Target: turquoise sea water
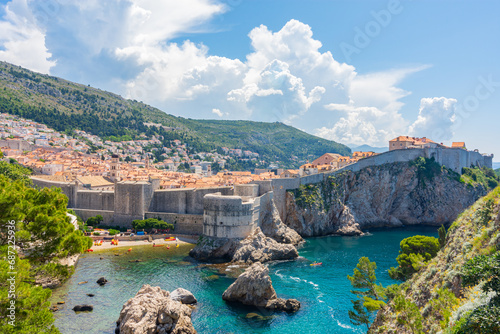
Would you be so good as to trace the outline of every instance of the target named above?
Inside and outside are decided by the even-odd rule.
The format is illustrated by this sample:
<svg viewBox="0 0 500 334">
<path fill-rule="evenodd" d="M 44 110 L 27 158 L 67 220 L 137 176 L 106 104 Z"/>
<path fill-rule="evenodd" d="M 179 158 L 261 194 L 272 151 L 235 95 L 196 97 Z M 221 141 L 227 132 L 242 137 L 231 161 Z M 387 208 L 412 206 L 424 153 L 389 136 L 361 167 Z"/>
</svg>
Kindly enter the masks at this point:
<svg viewBox="0 0 500 334">
<path fill-rule="evenodd" d="M 269 263 L 273 285 L 279 297 L 299 299 L 302 308 L 295 314 L 277 313 L 272 314 L 255 308 L 228 304 L 221 299 L 222 292 L 236 279 L 219 275 L 220 279 L 212 280 L 207 277 L 218 273 L 214 270 L 199 266 L 199 263 L 186 261 L 187 254 L 192 247 L 187 245 L 168 250 L 164 247 L 154 248 L 150 246 L 134 247 L 131 253 L 125 255 L 124 249 L 84 255 L 80 259 L 75 272 L 71 279 L 53 293 L 52 301 L 65 300 L 62 310 L 55 313 L 57 326 L 63 334 L 84 333 L 114 333 L 115 324 L 124 303 L 136 294 L 143 284 L 150 284 L 171 291 L 179 287 L 190 290 L 198 299 L 198 305 L 192 316 L 193 324 L 199 333 L 219 334 L 232 333 L 309 333 L 366 333 L 366 327 L 356 327 L 350 323 L 347 312 L 351 307 L 350 283 L 345 276 L 351 275 L 360 257 L 367 256 L 377 263 L 377 279 L 385 286 L 393 283 L 386 271 L 396 264 L 400 241 L 404 238 L 418 234 L 437 236 L 436 227 L 413 227 L 387 230 L 372 230 L 368 236 L 358 237 L 332 237 L 310 238 L 299 251 L 301 257 L 294 261 Z M 94 312 L 74 314 L 72 306 L 84 303 L 94 305 Z M 111 282 L 102 287 L 95 283 L 102 275 Z M 252 311 L 266 317 L 258 319 L 244 317 Z M 322 266 L 310 267 L 312 261 L 323 262 Z M 143 262 L 128 262 L 137 258 Z M 93 293 L 95 297 L 87 297 L 87 293 Z M 77 283 L 87 281 L 86 285 Z M 122 254 L 115 257 L 114 253 Z"/>
</svg>

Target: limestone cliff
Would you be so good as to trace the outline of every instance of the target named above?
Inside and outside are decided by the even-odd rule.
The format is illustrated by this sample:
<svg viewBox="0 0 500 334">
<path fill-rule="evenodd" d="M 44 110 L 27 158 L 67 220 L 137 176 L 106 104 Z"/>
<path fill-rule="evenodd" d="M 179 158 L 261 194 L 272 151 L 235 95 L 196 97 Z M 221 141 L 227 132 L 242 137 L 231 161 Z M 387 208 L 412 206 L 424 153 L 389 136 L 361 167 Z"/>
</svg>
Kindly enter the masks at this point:
<svg viewBox="0 0 500 334">
<path fill-rule="evenodd" d="M 280 243 L 297 245 L 305 241 L 295 230 L 294 230 L 284 224 L 281 219 L 277 208 L 273 201 L 270 201 L 267 206 L 263 209 L 264 215 L 261 222 L 260 227 L 264 235 L 273 239 Z"/>
<path fill-rule="evenodd" d="M 427 224 L 438 225 L 450 223 L 466 208 L 472 204 L 481 196 L 485 194 L 485 189 L 481 186 L 472 186 L 461 183 L 459 175 L 432 162 L 420 166 L 413 163 L 395 163 L 365 168 L 358 172 L 343 172 L 332 176 L 320 183 L 303 186 L 296 190 L 287 192 L 286 203 L 286 219 L 284 223 L 304 237 L 332 234 L 352 235 L 361 234 L 361 230 L 370 227 L 397 226 L 417 224 Z"/>
<path fill-rule="evenodd" d="M 399 301 L 395 298 L 379 311 L 369 333 L 478 333 L 498 333 L 500 329 L 498 314 L 499 306 L 491 306 L 490 301 L 496 296 L 497 302 L 500 288 L 498 274 L 500 266 L 499 258 L 496 252 L 500 250 L 500 186 L 465 211 L 464 211 L 448 230 L 444 246 L 432 260 L 398 288 L 401 295 Z M 473 284 L 463 284 L 470 281 L 464 269 L 466 263 L 479 255 L 489 257 L 496 256 L 497 262 L 489 269 L 496 267 L 496 273 Z M 491 284 L 496 281 L 491 290 L 484 292 L 485 283 Z M 473 272 L 479 276 L 484 274 L 485 268 Z M 481 314 L 474 320 L 474 313 Z M 474 321 L 482 328 L 474 327 Z M 473 265 L 479 269 L 478 261 Z"/>
</svg>

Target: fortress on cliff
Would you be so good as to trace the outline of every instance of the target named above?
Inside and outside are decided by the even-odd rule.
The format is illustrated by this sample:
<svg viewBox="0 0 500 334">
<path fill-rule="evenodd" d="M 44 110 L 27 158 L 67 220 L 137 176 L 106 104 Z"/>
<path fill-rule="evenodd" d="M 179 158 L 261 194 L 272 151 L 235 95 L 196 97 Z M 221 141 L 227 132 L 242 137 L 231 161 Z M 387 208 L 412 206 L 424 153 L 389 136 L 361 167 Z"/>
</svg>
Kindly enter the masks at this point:
<svg viewBox="0 0 500 334">
<path fill-rule="evenodd" d="M 32 176 L 34 184 L 41 187 L 59 187 L 69 198 L 68 208 L 72 209 L 83 219 L 102 214 L 105 224 L 112 225 L 130 226 L 133 219 L 158 218 L 175 225 L 175 232 L 181 234 L 203 234 L 209 236 L 223 238 L 243 238 L 249 235 L 261 222 L 264 216 L 271 207 L 272 201 L 276 205 L 282 220 L 286 220 L 285 200 L 287 190 L 295 189 L 302 185 L 321 182 L 333 174 L 348 170 L 355 172 L 367 167 L 398 162 L 407 162 L 420 157 L 430 158 L 456 172 L 461 174 L 462 168 L 475 166 L 491 168 L 493 156 L 457 148 L 428 147 L 420 149 L 398 149 L 362 159 L 355 163 L 334 171 L 293 178 L 283 178 L 261 181 L 230 187 L 167 189 L 162 191 L 158 178 L 147 181 L 116 181 L 113 191 L 84 189 L 78 182 L 60 182 L 48 181 Z"/>
</svg>

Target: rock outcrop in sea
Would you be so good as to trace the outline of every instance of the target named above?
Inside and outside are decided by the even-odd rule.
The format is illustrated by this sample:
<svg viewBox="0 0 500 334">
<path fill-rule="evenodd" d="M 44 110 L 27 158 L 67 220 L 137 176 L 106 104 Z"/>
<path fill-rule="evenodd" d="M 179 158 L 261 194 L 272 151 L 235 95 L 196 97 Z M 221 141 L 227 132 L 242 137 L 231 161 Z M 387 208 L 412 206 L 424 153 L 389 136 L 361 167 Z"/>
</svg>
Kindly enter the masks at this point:
<svg viewBox="0 0 500 334">
<path fill-rule="evenodd" d="M 290 299 L 286 300 L 278 297 L 273 287 L 268 268 L 260 262 L 253 263 L 253 265 L 246 269 L 244 273 L 240 275 L 234 283 L 223 293 L 222 298 L 227 301 L 233 302 L 237 302 L 248 305 L 274 310 L 279 310 L 289 312 L 296 312 L 300 307 L 300 302 L 294 299 Z"/>
<path fill-rule="evenodd" d="M 123 307 L 117 322 L 117 327 L 115 333 L 126 334 L 164 334 L 168 333 L 177 334 L 188 334 L 197 333 L 192 324 L 191 319 L 191 308 L 178 301 L 173 300 L 170 293 L 158 287 L 153 287 L 149 285 L 144 285 L 137 294 L 126 302 Z M 181 291 L 183 296 L 187 294 L 183 291 Z"/>
<path fill-rule="evenodd" d="M 264 262 L 276 260 L 289 260 L 298 257 L 298 250 L 292 245 L 279 243 L 270 237 L 266 237 L 258 226 L 248 237 L 242 240 L 234 240 L 218 238 L 212 238 L 204 236 L 198 243 L 196 247 L 191 250 L 189 254 L 196 259 L 209 262 L 214 261 L 236 262 L 250 264 L 256 262 Z"/>
<path fill-rule="evenodd" d="M 332 234 L 349 235 L 363 234 L 361 230 L 371 227 L 393 227 L 419 224 L 438 225 L 450 223 L 465 209 L 486 193 L 482 186 L 470 186 L 459 181 L 459 175 L 439 166 L 436 173 L 424 173 L 415 166 L 407 163 L 395 163 L 365 168 L 358 172 L 348 171 L 333 175 L 323 182 L 302 186 L 298 189 L 286 193 L 286 218 L 284 223 L 304 237 L 317 236 Z"/>
</svg>

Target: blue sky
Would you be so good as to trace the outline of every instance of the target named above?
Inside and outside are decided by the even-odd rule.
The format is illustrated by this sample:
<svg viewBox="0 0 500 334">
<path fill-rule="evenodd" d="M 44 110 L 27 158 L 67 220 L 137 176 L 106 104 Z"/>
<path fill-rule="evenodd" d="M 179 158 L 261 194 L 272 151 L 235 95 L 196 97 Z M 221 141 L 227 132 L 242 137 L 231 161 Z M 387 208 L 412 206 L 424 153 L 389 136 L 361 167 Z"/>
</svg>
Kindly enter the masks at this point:
<svg viewBox="0 0 500 334">
<path fill-rule="evenodd" d="M 387 146 L 387 141 L 398 135 L 426 136 L 440 142 L 465 141 L 468 147 L 496 155 L 495 161 L 500 161 L 499 105 L 500 101 L 500 26 L 498 1 L 430 1 L 290 0 L 190 0 L 180 1 L 134 0 L 82 1 L 70 0 L 0 1 L 0 59 L 35 70 L 104 89 L 150 104 L 171 114 L 194 118 L 241 119 L 284 122 L 316 135 L 348 144 L 369 144 L 375 146 Z"/>
</svg>

